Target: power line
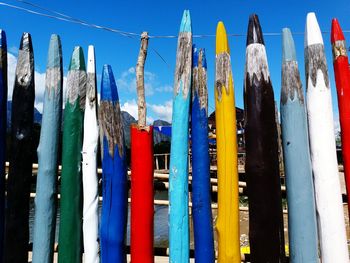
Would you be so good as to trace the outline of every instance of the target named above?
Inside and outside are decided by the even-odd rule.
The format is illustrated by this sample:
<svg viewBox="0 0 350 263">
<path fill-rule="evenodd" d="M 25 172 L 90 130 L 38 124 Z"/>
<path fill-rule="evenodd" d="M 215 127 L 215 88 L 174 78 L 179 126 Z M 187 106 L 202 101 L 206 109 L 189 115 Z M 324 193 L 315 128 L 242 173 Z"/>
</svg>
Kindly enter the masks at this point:
<svg viewBox="0 0 350 263">
<path fill-rule="evenodd" d="M 41 10 L 52 14 L 49 14 L 40 12 L 27 8 L 3 2 L 0 2 L 0 5 L 19 10 L 32 14 L 49 18 L 67 22 L 78 24 L 84 26 L 119 34 L 119 35 L 131 38 L 137 38 L 141 37 L 141 34 L 133 32 L 130 32 L 112 28 L 99 25 L 98 24 L 90 23 L 84 20 L 76 18 L 48 8 L 43 7 L 34 3 L 24 0 L 15 0 L 15 1 Z M 171 39 L 178 38 L 178 35 L 149 35 L 149 39 Z M 209 38 L 216 37 L 216 34 L 195 34 L 191 37 L 196 38 Z M 267 36 L 280 36 L 283 34 L 279 32 L 267 32 L 262 35 Z M 240 33 L 234 34 L 228 34 L 228 37 L 246 37 L 246 34 Z M 304 35 L 304 32 L 293 32 L 292 35 Z M 330 34 L 330 31 L 322 31 L 323 34 Z M 350 30 L 343 30 L 343 33 L 350 33 Z M 158 55 L 160 55 L 157 51 Z"/>
</svg>

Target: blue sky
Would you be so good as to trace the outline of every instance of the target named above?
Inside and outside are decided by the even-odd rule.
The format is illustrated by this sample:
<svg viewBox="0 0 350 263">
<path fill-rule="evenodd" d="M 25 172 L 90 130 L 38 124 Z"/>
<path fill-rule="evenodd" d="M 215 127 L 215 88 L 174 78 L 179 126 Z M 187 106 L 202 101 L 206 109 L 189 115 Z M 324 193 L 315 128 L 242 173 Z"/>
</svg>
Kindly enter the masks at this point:
<svg viewBox="0 0 350 263">
<path fill-rule="evenodd" d="M 228 33 L 245 34 L 250 13 L 258 13 L 264 33 L 281 32 L 283 27 L 290 27 L 293 32 L 304 32 L 306 13 L 312 11 L 316 13 L 322 31 L 330 31 L 332 17 L 337 17 L 342 25 L 343 30 L 350 29 L 350 4 L 348 0 L 323 1 L 310 0 L 306 1 L 297 0 L 291 1 L 223 0 L 219 2 L 206 0 L 196 1 L 183 0 L 169 1 L 143 1 L 139 0 L 129 1 L 102 0 L 98 1 L 84 0 L 65 0 L 55 1 L 31 0 L 36 4 L 92 23 L 135 33 L 146 31 L 151 35 L 177 35 L 183 9 L 189 9 L 191 13 L 193 34 L 215 34 L 217 22 L 221 19 L 225 24 Z M 139 38 L 130 38 L 104 31 L 33 15 L 6 7 L 0 5 L 0 27 L 7 32 L 9 52 L 16 56 L 22 31 L 32 33 L 37 75 L 37 92 L 36 105 L 41 109 L 41 103 L 48 45 L 51 33 L 60 34 L 62 42 L 65 76 L 73 46 L 78 45 L 83 47 L 87 57 L 87 45 L 94 44 L 96 51 L 97 72 L 100 76 L 103 64 L 111 64 L 117 81 L 122 106 L 132 114 L 136 113 L 136 95 L 134 79 L 134 70 L 139 49 Z M 146 73 L 146 90 L 149 121 L 160 118 L 169 120 L 171 116 L 172 89 L 176 54 L 177 39 L 151 39 L 149 43 L 149 51 L 145 67 Z M 236 105 L 243 108 L 243 84 L 246 36 L 236 36 L 229 39 L 231 51 L 232 68 L 235 86 Z M 281 36 L 265 36 L 265 40 L 271 76 L 276 98 L 279 104 L 281 80 Z M 197 46 L 205 48 L 208 63 L 209 112 L 214 111 L 214 101 L 215 37 L 193 39 Z M 338 114 L 329 33 L 323 35 L 325 44 L 332 89 L 334 114 L 336 118 Z M 305 84 L 303 35 L 294 35 L 302 79 Z M 7 3 L 26 6 L 14 0 L 1 0 Z M 161 54 L 166 63 L 161 60 L 154 50 Z M 13 65 L 15 62 L 14 57 L 10 57 Z M 350 40 L 350 34 L 346 33 L 346 37 Z"/>
</svg>

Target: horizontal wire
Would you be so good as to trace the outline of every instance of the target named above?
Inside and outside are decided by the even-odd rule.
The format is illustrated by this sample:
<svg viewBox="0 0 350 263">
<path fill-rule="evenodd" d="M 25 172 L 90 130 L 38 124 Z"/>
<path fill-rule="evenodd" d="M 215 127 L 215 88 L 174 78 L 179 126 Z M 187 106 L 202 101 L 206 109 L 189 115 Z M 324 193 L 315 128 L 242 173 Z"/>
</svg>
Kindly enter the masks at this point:
<svg viewBox="0 0 350 263">
<path fill-rule="evenodd" d="M 62 21 L 78 24 L 89 27 L 107 31 L 119 34 L 119 35 L 131 38 L 136 37 L 141 37 L 141 34 L 133 32 L 124 31 L 91 23 L 71 16 L 46 8 L 25 0 L 14 0 L 20 3 L 28 5 L 53 14 L 55 15 L 52 15 L 32 10 L 27 8 L 14 5 L 3 2 L 0 2 L 0 5 L 27 12 L 32 14 L 59 20 Z M 149 35 L 149 39 L 171 39 L 178 38 L 178 35 Z M 214 34 L 195 34 L 191 37 L 196 38 L 210 38 L 217 36 Z M 262 34 L 265 36 L 280 36 L 283 34 L 280 32 L 267 32 Z M 228 37 L 245 37 L 248 35 L 241 33 L 234 34 L 227 34 Z M 293 32 L 292 35 L 304 35 L 304 32 Z M 330 31 L 322 31 L 322 34 L 330 34 Z M 343 33 L 350 33 L 350 30 L 343 30 Z"/>
</svg>

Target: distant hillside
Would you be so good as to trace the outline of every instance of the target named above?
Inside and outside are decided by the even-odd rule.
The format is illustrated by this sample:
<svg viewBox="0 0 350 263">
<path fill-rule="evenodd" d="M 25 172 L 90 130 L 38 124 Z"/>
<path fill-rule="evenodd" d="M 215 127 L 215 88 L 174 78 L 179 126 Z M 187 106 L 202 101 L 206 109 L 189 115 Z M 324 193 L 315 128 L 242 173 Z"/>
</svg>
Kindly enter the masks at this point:
<svg viewBox="0 0 350 263">
<path fill-rule="evenodd" d="M 127 112 L 126 111 L 122 111 L 123 121 L 124 130 L 125 140 L 127 146 L 130 147 L 130 125 L 137 122 L 136 119 Z M 163 141 L 170 141 L 170 137 L 162 134 L 156 131 L 154 131 L 154 144 L 157 144 Z M 165 121 L 161 120 L 157 120 L 152 124 L 155 126 L 170 126 L 171 124 Z"/>
</svg>

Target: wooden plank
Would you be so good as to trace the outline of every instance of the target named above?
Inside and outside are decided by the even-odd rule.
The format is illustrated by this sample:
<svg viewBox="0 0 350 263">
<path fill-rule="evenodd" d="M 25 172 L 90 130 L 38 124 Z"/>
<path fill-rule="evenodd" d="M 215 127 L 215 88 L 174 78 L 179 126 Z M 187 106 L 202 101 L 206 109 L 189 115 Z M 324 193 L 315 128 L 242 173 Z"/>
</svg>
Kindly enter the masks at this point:
<svg viewBox="0 0 350 263">
<path fill-rule="evenodd" d="M 344 217 L 338 172 L 336 150 L 334 133 L 332 103 L 331 92 L 329 84 L 328 72 L 322 36 L 316 17 L 314 13 L 309 13 L 307 17 L 305 35 L 305 67 L 307 87 L 307 92 L 306 94 L 311 156 L 315 188 L 316 204 L 318 215 L 318 222 L 322 262 L 349 262 L 349 257 L 345 229 Z"/>
<path fill-rule="evenodd" d="M 75 47 L 71 58 L 67 80 L 67 93 L 64 112 L 64 119 L 62 149 L 62 163 L 60 213 L 59 249 L 58 262 L 63 263 L 67 262 L 74 263 L 80 263 L 82 259 L 82 248 L 81 244 L 82 238 L 82 188 L 81 161 L 83 118 L 85 104 L 86 82 L 87 81 L 85 63 L 83 51 L 81 47 Z"/>
<path fill-rule="evenodd" d="M 97 100 L 95 54 L 94 46 L 89 45 L 88 50 L 87 77 L 85 110 L 84 115 L 84 131 L 82 157 L 83 157 L 82 168 L 83 198 L 83 232 L 84 256 L 84 263 L 96 263 L 100 262 L 99 257 L 99 244 L 98 240 L 99 236 L 98 231 L 99 233 L 98 194 L 97 157 L 97 152 L 99 132 L 97 117 Z"/>
<path fill-rule="evenodd" d="M 146 109 L 144 79 L 144 66 L 147 52 L 148 42 L 148 36 L 147 32 L 143 32 L 141 38 L 141 45 L 136 68 L 137 80 L 138 106 L 138 114 L 139 119 L 137 124 L 131 126 L 131 168 L 132 172 L 131 181 L 131 226 L 130 230 L 131 254 L 132 263 L 154 263 L 153 247 L 154 239 L 154 189 L 153 176 L 154 172 L 153 149 L 153 126 L 146 126 Z"/>
<path fill-rule="evenodd" d="M 208 136 L 208 101 L 207 78 L 207 66 L 204 48 L 199 50 L 193 44 L 192 73 L 192 100 L 191 123 L 191 137 L 192 141 L 191 145 L 192 151 L 192 211 L 195 252 L 195 256 L 196 262 L 214 262 L 215 258 L 211 202 L 210 171 L 209 149 Z"/>
<path fill-rule="evenodd" d="M 268 66 L 262 31 L 257 15 L 251 15 L 249 21 L 247 38 L 246 59 L 245 82 L 244 94 L 246 115 L 245 140 L 246 138 L 246 161 L 245 165 L 247 185 L 249 201 L 249 238 L 251 249 L 251 262 L 285 262 L 283 220 L 281 198 L 281 189 L 279 171 L 277 132 L 275 117 L 275 111 L 274 96 Z"/>
<path fill-rule="evenodd" d="M 192 58 L 192 40 L 190 12 L 185 10 L 182 18 L 178 40 L 176 59 L 176 63 L 174 89 L 172 123 L 171 151 L 170 162 L 169 181 L 170 185 L 169 190 L 170 209 L 169 214 L 169 235 L 170 257 L 170 262 L 180 262 L 185 263 L 189 261 L 189 216 L 187 207 L 188 205 L 188 138 L 190 94 Z"/>
<path fill-rule="evenodd" d="M 8 91 L 7 76 L 7 46 L 6 35 L 5 31 L 0 29 L 0 145 L 3 145 L 0 149 L 0 257 L 2 260 L 4 253 L 4 239 L 5 217 L 5 172 L 6 148 L 7 118 L 7 95 Z"/>
<path fill-rule="evenodd" d="M 11 127 L 11 134 L 10 165 L 7 186 L 7 197 L 6 214 L 5 237 L 5 262 L 22 263 L 26 261 L 28 254 L 27 247 L 29 240 L 29 224 L 28 220 L 29 214 L 29 203 L 30 185 L 32 166 L 32 141 L 34 108 L 35 90 L 34 75 L 34 59 L 31 35 L 28 33 L 23 33 L 19 49 L 12 100 Z"/>
<path fill-rule="evenodd" d="M 128 195 L 126 154 L 122 120 L 119 101 L 118 92 L 111 66 L 104 64 L 101 85 L 101 100 L 99 110 L 99 118 L 101 142 L 102 164 L 103 171 L 102 178 L 103 195 L 104 201 L 102 204 L 101 225 L 100 233 L 101 259 L 102 262 L 126 262 L 125 239 L 127 223 L 127 212 L 128 206 L 127 199 Z"/>
<path fill-rule="evenodd" d="M 296 55 L 294 43 L 291 32 L 288 28 L 284 28 L 282 33 L 283 47 L 281 103 L 281 112 L 282 139 L 284 158 L 284 164 L 287 189 L 287 196 L 289 213 L 288 216 L 289 240 L 291 260 L 294 262 L 304 261 L 309 262 L 318 262 L 318 244 L 314 188 L 309 143 L 306 110 Z"/>
<path fill-rule="evenodd" d="M 343 154 L 344 171 L 347 193 L 350 193 L 350 102 L 350 82 L 349 63 L 345 38 L 339 23 L 337 19 L 332 19 L 332 26 L 331 39 L 333 58 L 333 63 L 337 93 L 339 114 L 339 118 L 341 130 L 342 156 Z M 350 199 L 350 195 L 348 195 L 348 204 Z"/>
<path fill-rule="evenodd" d="M 236 126 L 236 118 L 234 92 L 229 46 L 226 31 L 223 23 L 219 22 L 217 26 L 216 37 L 216 58 L 215 87 L 214 91 L 215 97 L 216 136 L 217 146 L 217 166 L 218 188 L 218 213 L 216 225 L 216 229 L 218 234 L 218 260 L 221 262 L 239 262 L 240 258 L 239 210 L 238 209 L 239 204 L 238 173 L 237 147 Z"/>
<path fill-rule="evenodd" d="M 57 35 L 52 35 L 50 40 L 47 63 L 42 122 L 39 146 L 38 147 L 38 171 L 36 189 L 34 226 L 33 233 L 33 261 L 39 263 L 52 262 L 53 258 L 53 252 L 55 237 L 56 220 L 57 206 L 57 181 L 58 151 L 60 139 L 62 108 L 63 78 L 62 51 L 60 37 Z"/>
</svg>

